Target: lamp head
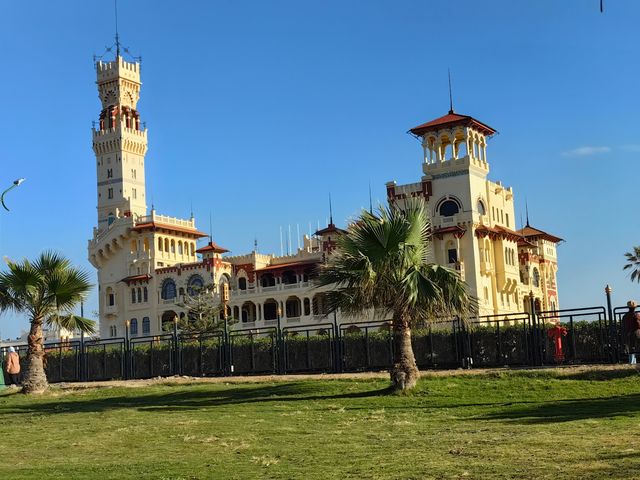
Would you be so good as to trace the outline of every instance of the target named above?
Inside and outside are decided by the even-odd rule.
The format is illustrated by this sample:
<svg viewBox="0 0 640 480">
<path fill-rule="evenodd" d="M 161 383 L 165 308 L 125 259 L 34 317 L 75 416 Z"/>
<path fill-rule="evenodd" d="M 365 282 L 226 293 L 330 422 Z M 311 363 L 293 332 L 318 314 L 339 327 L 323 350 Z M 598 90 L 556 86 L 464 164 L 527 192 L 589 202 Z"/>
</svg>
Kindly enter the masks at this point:
<svg viewBox="0 0 640 480">
<path fill-rule="evenodd" d="M 14 182 L 13 181 L 14 185 L 18 186 L 25 181 L 25 178 L 21 178 L 17 179 Z"/>
</svg>

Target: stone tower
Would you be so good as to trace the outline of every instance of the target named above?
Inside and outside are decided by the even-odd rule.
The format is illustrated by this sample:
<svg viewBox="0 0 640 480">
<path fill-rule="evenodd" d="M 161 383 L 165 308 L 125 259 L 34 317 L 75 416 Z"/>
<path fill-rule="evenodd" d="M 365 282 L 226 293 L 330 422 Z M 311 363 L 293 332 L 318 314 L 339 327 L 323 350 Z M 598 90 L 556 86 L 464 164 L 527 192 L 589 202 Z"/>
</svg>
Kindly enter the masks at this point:
<svg viewBox="0 0 640 480">
<path fill-rule="evenodd" d="M 112 62 L 97 62 L 96 67 L 98 91 L 102 106 L 98 129 L 93 128 L 93 149 L 97 158 L 98 230 L 102 230 L 120 217 L 146 215 L 144 160 L 147 149 L 147 131 L 141 127 L 140 113 L 136 110 L 140 92 L 140 64 L 128 62 L 118 54 Z"/>
</svg>

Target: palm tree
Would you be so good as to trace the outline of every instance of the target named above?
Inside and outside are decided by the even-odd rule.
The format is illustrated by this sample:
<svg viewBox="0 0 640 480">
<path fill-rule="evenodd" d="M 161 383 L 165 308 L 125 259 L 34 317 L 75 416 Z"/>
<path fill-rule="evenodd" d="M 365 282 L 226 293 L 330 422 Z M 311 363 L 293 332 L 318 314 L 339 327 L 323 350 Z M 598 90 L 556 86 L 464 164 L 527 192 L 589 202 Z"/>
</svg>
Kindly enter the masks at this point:
<svg viewBox="0 0 640 480">
<path fill-rule="evenodd" d="M 640 282 L 640 247 L 635 246 L 632 253 L 627 252 L 625 255 L 627 262 L 623 269 L 625 270 L 629 269 L 633 269 L 631 273 L 631 281 L 636 281 Z"/>
<path fill-rule="evenodd" d="M 391 373 L 391 380 L 395 390 L 408 390 L 415 386 L 418 376 L 418 371 L 411 343 L 411 326 L 417 323 L 429 322 L 440 315 L 460 315 L 463 319 L 476 310 L 477 301 L 469 295 L 467 287 L 456 271 L 430 262 L 428 256 L 430 237 L 430 224 L 422 202 L 410 201 L 402 209 L 395 205 L 380 210 L 379 215 L 364 211 L 358 219 L 349 226 L 347 232 L 338 238 L 336 254 L 320 270 L 317 283 L 321 286 L 334 286 L 326 295 L 329 311 L 341 310 L 345 314 L 356 315 L 372 309 L 384 318 L 391 316 L 394 341 L 394 363 Z"/>
<path fill-rule="evenodd" d="M 72 266 L 69 260 L 53 252 L 48 251 L 43 253 L 33 262 L 25 259 L 20 262 L 8 261 L 8 271 L 0 273 L 0 311 L 9 310 L 19 313 L 28 313 L 30 320 L 30 329 L 28 340 L 27 366 L 23 379 L 23 393 L 42 393 L 48 386 L 43 366 L 43 339 L 42 330 L 43 324 L 70 330 L 79 330 L 90 333 L 95 332 L 95 322 L 72 314 L 72 310 L 83 298 L 91 287 L 87 273 Z"/>
</svg>

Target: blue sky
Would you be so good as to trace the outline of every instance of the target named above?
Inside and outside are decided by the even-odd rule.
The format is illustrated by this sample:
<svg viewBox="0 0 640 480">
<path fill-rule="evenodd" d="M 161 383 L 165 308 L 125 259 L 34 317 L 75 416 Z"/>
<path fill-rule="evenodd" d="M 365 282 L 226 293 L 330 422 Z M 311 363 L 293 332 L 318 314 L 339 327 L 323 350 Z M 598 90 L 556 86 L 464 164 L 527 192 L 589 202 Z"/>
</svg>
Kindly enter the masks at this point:
<svg viewBox="0 0 640 480">
<path fill-rule="evenodd" d="M 492 178 L 514 187 L 519 216 L 528 200 L 531 223 L 567 240 L 559 249 L 559 294 L 564 308 L 602 304 L 605 283 L 613 285 L 616 305 L 640 294 L 622 269 L 624 252 L 640 242 L 635 178 L 640 157 L 638 64 L 640 2 L 630 0 L 605 1 L 605 14 L 599 14 L 599 0 L 461 1 L 185 1 L 120 0 L 119 27 L 123 43 L 142 58 L 143 85 L 139 110 L 149 129 L 150 148 L 146 158 L 147 196 L 161 213 L 188 217 L 192 205 L 199 227 L 207 230 L 211 211 L 215 240 L 237 254 L 251 250 L 255 236 L 262 251 L 279 253 L 279 226 L 307 231 L 309 222 L 327 221 L 327 197 L 331 192 L 336 222 L 342 224 L 368 204 L 369 181 L 376 201 L 385 201 L 385 181 L 414 182 L 421 176 L 421 147 L 405 131 L 448 111 L 447 68 L 452 68 L 455 111 L 473 116 L 499 130 L 487 148 Z M 0 160 L 4 185 L 21 176 L 28 180 L 6 197 L 11 212 L 0 211 L 0 255 L 12 258 L 33 257 L 46 248 L 57 249 L 93 273 L 86 259 L 86 245 L 96 220 L 95 167 L 89 128 L 100 112 L 91 57 L 114 42 L 112 2 L 0 0 L 0 89 L 2 100 Z M 2 337 L 17 335 L 27 325 L 26 318 L 6 315 L 0 323 Z M 95 293 L 86 310 L 96 310 Z"/>
</svg>

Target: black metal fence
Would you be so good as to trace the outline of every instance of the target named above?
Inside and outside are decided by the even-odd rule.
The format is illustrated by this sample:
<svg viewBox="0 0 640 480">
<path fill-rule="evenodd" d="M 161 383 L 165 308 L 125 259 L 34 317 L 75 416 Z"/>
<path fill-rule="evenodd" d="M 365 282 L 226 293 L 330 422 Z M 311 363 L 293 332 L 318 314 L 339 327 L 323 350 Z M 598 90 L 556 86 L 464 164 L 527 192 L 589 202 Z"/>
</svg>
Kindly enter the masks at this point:
<svg viewBox="0 0 640 480">
<path fill-rule="evenodd" d="M 233 330 L 229 333 L 181 334 L 175 333 L 156 336 L 63 342 L 45 345 L 45 370 L 50 382 L 90 381 L 116 379 L 138 379 L 176 375 L 207 376 L 298 373 L 307 372 L 348 372 L 386 370 L 392 366 L 394 353 L 393 333 L 389 321 L 336 323 Z M 558 363 L 614 363 L 623 360 L 621 320 L 626 307 L 612 308 L 598 307 L 587 308 L 481 317 L 464 322 L 457 318 L 440 320 L 412 330 L 412 343 L 417 364 L 420 369 L 437 369 L 551 365 Z M 16 345 L 16 349 L 23 363 L 26 358 L 26 345 Z M 6 348 L 0 348 L 0 360 L 6 355 Z"/>
</svg>

